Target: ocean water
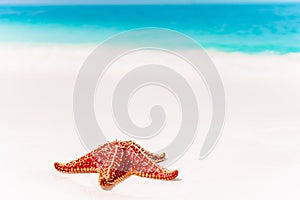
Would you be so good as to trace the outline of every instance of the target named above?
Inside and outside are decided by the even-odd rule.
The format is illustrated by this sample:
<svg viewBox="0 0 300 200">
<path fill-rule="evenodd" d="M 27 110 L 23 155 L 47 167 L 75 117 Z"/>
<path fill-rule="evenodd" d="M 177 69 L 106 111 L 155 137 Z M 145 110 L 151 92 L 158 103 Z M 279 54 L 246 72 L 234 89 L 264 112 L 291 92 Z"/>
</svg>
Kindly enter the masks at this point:
<svg viewBox="0 0 300 200">
<path fill-rule="evenodd" d="M 90 44 L 99 43 L 109 37 L 122 31 L 129 30 L 134 28 L 151 27 L 159 27 L 172 29 L 183 33 L 193 38 L 200 43 L 203 47 L 228 52 L 244 52 L 249 53 L 272 52 L 282 54 L 293 52 L 300 52 L 300 3 L 291 3 L 287 4 L 232 4 L 222 5 L 218 4 L 196 5 L 109 5 L 63 6 L 14 6 L 4 5 L 0 6 L 0 43 L 25 43 L 60 44 Z M 152 36 L 158 39 L 160 36 Z"/>
</svg>

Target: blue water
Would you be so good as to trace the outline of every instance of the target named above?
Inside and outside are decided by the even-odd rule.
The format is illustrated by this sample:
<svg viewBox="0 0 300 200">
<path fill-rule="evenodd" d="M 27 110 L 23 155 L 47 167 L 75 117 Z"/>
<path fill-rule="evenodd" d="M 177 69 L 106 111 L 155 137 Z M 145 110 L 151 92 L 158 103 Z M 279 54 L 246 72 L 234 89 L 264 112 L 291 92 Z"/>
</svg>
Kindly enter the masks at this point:
<svg viewBox="0 0 300 200">
<path fill-rule="evenodd" d="M 220 5 L 216 4 L 206 5 L 118 5 L 95 6 L 0 6 L 0 43 L 34 43 L 61 44 L 74 43 L 78 44 L 99 43 L 108 37 L 121 31 L 128 30 L 133 28 L 150 27 L 160 27 L 173 29 L 181 32 L 193 38 L 206 48 L 211 48 L 223 51 L 232 51 L 254 53 L 269 51 L 283 54 L 291 52 L 300 52 L 300 3 L 291 3 L 289 4 L 252 4 Z"/>
</svg>

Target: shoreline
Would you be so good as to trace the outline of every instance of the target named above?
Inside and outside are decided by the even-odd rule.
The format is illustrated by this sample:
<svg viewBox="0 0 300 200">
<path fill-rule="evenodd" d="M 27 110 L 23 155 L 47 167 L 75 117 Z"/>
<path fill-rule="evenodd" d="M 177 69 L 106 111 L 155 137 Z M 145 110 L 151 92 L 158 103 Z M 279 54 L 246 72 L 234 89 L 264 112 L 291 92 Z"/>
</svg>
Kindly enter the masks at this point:
<svg viewBox="0 0 300 200">
<path fill-rule="evenodd" d="M 0 48 L 1 50 L 6 49 L 12 49 L 12 47 L 15 51 L 17 47 L 19 49 L 30 48 L 34 49 L 37 48 L 41 48 L 46 49 L 44 48 L 65 49 L 74 49 L 74 48 L 78 50 L 92 50 L 92 51 L 102 44 L 102 42 L 96 43 L 76 43 L 78 44 L 70 43 L 38 43 L 40 42 L 34 43 L 23 43 L 15 42 L 17 43 L 7 42 L 0 42 Z M 209 54 L 219 54 L 238 55 L 259 56 L 281 56 L 296 55 L 300 54 L 300 51 L 292 51 L 290 52 L 282 53 L 275 51 L 269 50 L 257 52 L 235 51 L 226 51 L 216 48 L 206 48 L 202 46 L 203 50 Z M 190 51 L 194 51 L 193 49 L 185 48 L 182 50 Z M 114 48 L 116 47 L 112 47 L 110 48 Z"/>
</svg>

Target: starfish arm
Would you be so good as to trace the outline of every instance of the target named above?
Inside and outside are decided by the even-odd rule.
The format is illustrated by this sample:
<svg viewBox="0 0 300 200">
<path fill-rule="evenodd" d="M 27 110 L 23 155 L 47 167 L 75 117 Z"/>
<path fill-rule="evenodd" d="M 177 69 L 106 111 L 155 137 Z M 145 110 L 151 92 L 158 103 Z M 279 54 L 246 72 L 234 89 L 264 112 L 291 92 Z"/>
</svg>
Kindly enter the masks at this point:
<svg viewBox="0 0 300 200">
<path fill-rule="evenodd" d="M 138 144 L 132 141 L 126 141 L 122 142 L 119 142 L 119 144 L 125 148 L 131 148 L 133 151 L 138 152 L 142 152 L 155 162 L 157 163 L 161 162 L 165 160 L 165 153 L 157 154 L 153 153 L 149 151 L 148 151 L 142 147 Z"/>
<path fill-rule="evenodd" d="M 60 163 L 56 162 L 55 161 L 54 166 L 58 171 L 66 173 L 98 173 L 100 168 L 107 159 L 111 153 L 115 148 L 115 146 L 109 143 L 107 143 L 97 148 L 91 152 L 75 160 L 71 161 L 67 163 Z"/>
<path fill-rule="evenodd" d="M 164 168 L 158 165 L 144 153 L 142 151 L 138 152 L 135 151 L 129 148 L 126 152 L 126 159 L 128 159 L 128 163 L 130 163 L 130 166 L 128 167 L 128 171 L 137 176 L 150 178 L 162 180 L 171 180 L 175 179 L 178 175 L 178 171 L 177 170 L 171 171 Z"/>
<path fill-rule="evenodd" d="M 165 181 L 174 180 L 178 175 L 178 170 L 171 171 L 164 169 L 165 170 L 150 172 L 143 172 L 135 171 L 133 174 L 137 176 L 148 178 L 156 179 L 161 180 L 167 180 Z"/>
<path fill-rule="evenodd" d="M 165 153 L 157 154 L 151 152 L 146 150 L 142 147 L 134 142 L 133 141 L 134 147 L 135 148 L 136 148 L 140 150 L 140 151 L 144 153 L 151 159 L 155 162 L 157 163 L 161 162 L 165 160 Z M 133 146 L 130 147 L 133 148 Z"/>
<path fill-rule="evenodd" d="M 125 150 L 117 145 L 113 145 L 111 151 L 110 150 L 111 153 L 107 155 L 106 161 L 103 164 L 99 170 L 99 182 L 100 186 L 104 188 L 108 188 L 113 186 L 119 182 L 123 180 L 131 174 L 127 172 L 127 168 L 128 164 L 124 158 L 125 156 Z"/>
<path fill-rule="evenodd" d="M 96 160 L 92 153 L 90 153 L 75 160 L 71 161 L 67 163 L 60 163 L 56 162 L 55 161 L 54 166 L 56 169 L 58 171 L 66 173 L 97 173 L 98 171 L 98 166 L 99 164 Z"/>
<path fill-rule="evenodd" d="M 103 173 L 99 173 L 98 181 L 100 186 L 105 189 L 108 189 L 112 187 L 120 182 L 124 180 L 131 175 L 131 173 L 124 171 L 115 170 L 109 177 L 104 178 L 102 174 Z"/>
</svg>

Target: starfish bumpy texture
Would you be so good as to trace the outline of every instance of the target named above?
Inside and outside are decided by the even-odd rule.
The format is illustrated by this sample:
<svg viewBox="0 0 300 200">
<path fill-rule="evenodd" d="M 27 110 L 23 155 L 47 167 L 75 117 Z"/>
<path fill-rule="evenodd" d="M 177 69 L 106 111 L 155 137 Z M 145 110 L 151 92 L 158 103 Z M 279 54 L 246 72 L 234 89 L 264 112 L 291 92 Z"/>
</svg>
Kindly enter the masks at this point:
<svg viewBox="0 0 300 200">
<path fill-rule="evenodd" d="M 54 165 L 58 171 L 66 173 L 99 173 L 99 183 L 101 187 L 105 189 L 110 188 L 131 175 L 162 180 L 172 180 L 176 178 L 178 174 L 178 170 L 171 171 L 159 166 L 157 163 L 165 160 L 165 153 L 159 154 L 155 154 L 147 151 L 139 145 L 132 141 L 116 141 L 107 143 L 101 146 L 89 153 L 73 161 L 63 164 L 55 162 Z"/>
</svg>

